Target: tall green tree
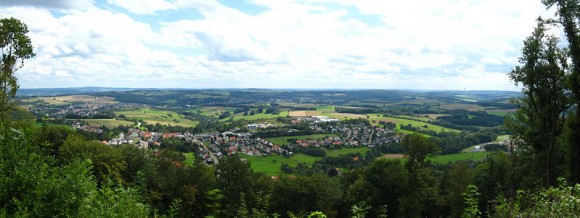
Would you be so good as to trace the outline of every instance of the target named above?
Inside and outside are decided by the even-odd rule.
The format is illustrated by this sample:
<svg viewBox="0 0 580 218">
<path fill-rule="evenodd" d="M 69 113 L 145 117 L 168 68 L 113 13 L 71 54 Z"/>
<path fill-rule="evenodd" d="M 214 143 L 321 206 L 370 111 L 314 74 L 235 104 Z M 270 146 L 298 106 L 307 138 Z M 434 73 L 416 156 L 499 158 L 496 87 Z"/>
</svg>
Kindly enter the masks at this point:
<svg viewBox="0 0 580 218">
<path fill-rule="evenodd" d="M 574 101 L 577 106 L 580 102 L 580 32 L 579 28 L 580 22 L 580 0 L 541 0 L 549 8 L 556 7 L 557 11 L 557 19 L 553 21 L 562 26 L 568 42 L 569 54 L 571 61 L 570 86 Z M 571 120 L 568 125 L 571 131 L 569 135 L 568 141 L 570 145 L 570 153 L 571 157 L 570 172 L 572 181 L 578 183 L 580 182 L 580 107 L 576 107 L 576 109 Z"/>
<path fill-rule="evenodd" d="M 565 112 L 571 107 L 571 102 L 568 96 L 569 91 L 567 83 L 568 62 L 566 52 L 557 47 L 558 38 L 548 34 L 543 20 L 539 19 L 538 24 L 531 36 L 526 39 L 522 51 L 522 55 L 519 59 L 520 66 L 515 67 L 508 75 L 516 85 L 521 84 L 524 97 L 515 101 L 519 108 L 514 117 L 507 123 L 508 128 L 513 132 L 520 146 L 530 146 L 535 152 L 537 162 L 542 163 L 545 173 L 545 181 L 548 186 L 552 185 L 554 181 L 554 159 L 558 138 L 562 134 L 565 121 Z"/>
<path fill-rule="evenodd" d="M 4 18 L 0 20 L 0 53 L 1 57 L 0 68 L 0 120 L 5 128 L 9 123 L 14 103 L 13 98 L 14 98 L 19 87 L 15 73 L 18 69 L 23 67 L 24 60 L 35 56 L 30 38 L 27 36 L 28 32 L 27 26 L 16 18 Z"/>
</svg>

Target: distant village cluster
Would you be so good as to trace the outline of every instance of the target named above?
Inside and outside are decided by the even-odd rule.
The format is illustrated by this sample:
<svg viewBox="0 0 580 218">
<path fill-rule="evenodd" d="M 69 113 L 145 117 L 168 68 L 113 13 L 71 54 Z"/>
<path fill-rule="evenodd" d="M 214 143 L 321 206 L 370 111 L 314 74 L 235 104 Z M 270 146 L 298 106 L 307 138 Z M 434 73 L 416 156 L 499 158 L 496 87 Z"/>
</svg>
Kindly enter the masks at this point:
<svg viewBox="0 0 580 218">
<path fill-rule="evenodd" d="M 399 142 L 402 136 L 391 129 L 361 124 L 341 124 L 339 120 L 321 116 L 311 116 L 307 117 L 292 117 L 292 123 L 307 122 L 310 129 L 314 130 L 319 134 L 329 134 L 325 137 L 316 139 L 308 139 L 308 137 L 297 137 L 284 145 L 277 144 L 271 141 L 256 136 L 256 131 L 279 128 L 281 124 L 257 123 L 247 124 L 248 132 L 237 132 L 238 128 L 229 131 L 193 134 L 189 132 L 152 132 L 135 128 L 131 129 L 115 138 L 101 143 L 111 145 L 132 144 L 137 147 L 147 149 L 153 146 L 160 146 L 164 139 L 175 138 L 186 141 L 197 148 L 196 154 L 209 164 L 218 162 L 220 158 L 226 155 L 241 154 L 252 156 L 264 156 L 273 154 L 287 156 L 293 155 L 292 149 L 299 147 L 309 147 L 313 148 L 326 147 L 373 147 L 380 144 Z M 72 127 L 85 131 L 96 132 L 103 131 L 98 128 L 76 123 Z M 296 130 L 286 130 L 291 132 Z"/>
</svg>

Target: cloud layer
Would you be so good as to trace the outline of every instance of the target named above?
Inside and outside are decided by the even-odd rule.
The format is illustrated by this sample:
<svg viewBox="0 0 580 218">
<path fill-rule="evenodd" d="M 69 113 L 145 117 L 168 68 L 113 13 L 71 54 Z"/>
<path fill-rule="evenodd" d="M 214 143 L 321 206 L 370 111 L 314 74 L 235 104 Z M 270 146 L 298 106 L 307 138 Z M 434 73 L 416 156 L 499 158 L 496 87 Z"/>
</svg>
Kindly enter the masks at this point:
<svg viewBox="0 0 580 218">
<path fill-rule="evenodd" d="M 25 63 L 25 67 L 17 73 L 23 88 L 96 86 L 115 87 L 245 88 L 333 88 L 412 89 L 470 89 L 516 90 L 505 74 L 516 65 L 523 39 L 532 32 L 537 16 L 550 17 L 554 12 L 547 12 L 541 2 L 521 0 L 505 1 L 496 0 L 476 1 L 435 0 L 429 1 L 410 0 L 393 3 L 378 0 L 358 1 L 353 0 L 331 1 L 273 1 L 263 0 L 225 2 L 199 0 L 155 0 L 49 1 L 26 0 L 22 1 L 0 1 L 0 17 L 13 16 L 25 22 L 29 27 L 37 56 Z"/>
</svg>

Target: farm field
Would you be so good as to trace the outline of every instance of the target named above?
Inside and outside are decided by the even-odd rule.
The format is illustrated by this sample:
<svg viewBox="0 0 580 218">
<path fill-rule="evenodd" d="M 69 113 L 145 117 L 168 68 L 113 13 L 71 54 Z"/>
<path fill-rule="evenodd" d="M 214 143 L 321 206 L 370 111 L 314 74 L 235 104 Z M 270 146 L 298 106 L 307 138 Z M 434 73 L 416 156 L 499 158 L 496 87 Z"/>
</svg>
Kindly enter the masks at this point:
<svg viewBox="0 0 580 218">
<path fill-rule="evenodd" d="M 460 132 L 460 130 L 453 129 L 439 126 L 420 121 L 405 119 L 401 118 L 376 116 L 376 114 L 369 114 L 369 119 L 371 122 L 374 121 L 378 123 L 381 121 L 397 123 L 397 130 L 401 130 L 399 125 L 406 125 L 410 124 L 414 127 L 417 127 L 426 130 L 432 130 L 438 132 L 445 131 L 456 132 Z M 424 127 L 427 126 L 427 128 Z"/>
<path fill-rule="evenodd" d="M 328 136 L 335 137 L 338 135 L 332 134 L 313 134 L 315 135 L 310 135 L 292 136 L 288 136 L 269 138 L 264 138 L 267 140 L 275 144 L 282 145 L 288 144 L 288 139 L 298 139 L 302 140 L 306 139 L 317 140 L 322 139 L 327 137 Z"/>
<path fill-rule="evenodd" d="M 87 122 L 89 126 L 94 127 L 100 127 L 104 125 L 105 126 L 108 128 L 112 128 L 117 127 L 120 125 L 124 125 L 127 126 L 127 125 L 131 126 L 135 125 L 135 123 L 130 121 L 121 120 L 109 119 L 79 119 L 86 122 Z"/>
<path fill-rule="evenodd" d="M 464 153 L 451 154 L 443 155 L 439 155 L 428 158 L 430 160 L 435 163 L 444 164 L 446 164 L 458 161 L 467 160 L 474 160 L 474 161 L 483 159 L 487 157 L 487 155 L 491 152 L 462 152 Z M 396 159 L 401 158 L 405 158 L 403 154 L 386 154 L 381 158 L 391 158 Z"/>
<path fill-rule="evenodd" d="M 446 110 L 464 109 L 470 111 L 478 111 L 483 110 L 486 108 L 475 104 L 444 104 L 439 107 Z"/>
<path fill-rule="evenodd" d="M 141 109 L 125 111 L 120 111 L 116 113 L 119 115 L 124 115 L 130 119 L 142 120 L 149 124 L 154 124 L 159 123 L 162 125 L 168 125 L 177 126 L 192 127 L 196 126 L 198 122 L 186 119 L 181 115 L 177 113 L 170 111 L 166 111 L 147 109 Z"/>
<path fill-rule="evenodd" d="M 316 116 L 321 114 L 323 112 L 316 110 L 298 110 L 296 111 L 289 111 L 289 116 L 293 117 L 308 116 Z"/>
<path fill-rule="evenodd" d="M 84 95 L 69 95 L 65 96 L 43 97 L 29 98 L 31 99 L 24 99 L 23 102 L 30 102 L 41 101 L 54 105 L 66 105 L 75 102 L 98 103 L 107 103 L 109 104 L 114 103 L 118 103 L 114 98 L 110 97 L 100 97 Z"/>
<path fill-rule="evenodd" d="M 368 116 L 366 115 L 361 114 L 343 113 L 338 113 L 334 112 L 336 113 L 327 113 L 322 115 L 342 120 L 349 119 L 365 118 Z"/>
<path fill-rule="evenodd" d="M 248 120 L 269 119 L 275 119 L 279 117 L 284 117 L 288 116 L 288 111 L 282 111 L 278 114 L 268 114 L 262 113 L 253 115 L 243 116 L 243 113 L 239 113 L 234 115 L 234 120 L 239 120 L 243 119 Z M 221 119 L 223 120 L 227 120 L 231 118 L 224 118 L 226 119 Z"/>
<path fill-rule="evenodd" d="M 231 113 L 233 113 L 235 109 L 236 108 L 230 107 L 225 107 L 213 106 L 209 106 L 207 107 L 201 107 L 197 109 L 200 113 L 206 116 L 218 117 L 221 113 L 228 111 Z"/>
<path fill-rule="evenodd" d="M 516 112 L 516 109 L 489 109 L 491 110 L 486 110 L 487 113 L 490 114 L 498 116 L 505 116 Z"/>
<path fill-rule="evenodd" d="M 336 150 L 326 150 L 326 156 L 332 157 L 336 157 L 348 154 L 352 154 L 361 153 L 362 155 L 366 155 L 366 152 L 370 150 L 370 148 L 366 147 L 359 147 L 355 148 L 344 148 Z"/>
<path fill-rule="evenodd" d="M 465 152 L 463 153 L 440 155 L 434 156 L 428 159 L 436 163 L 445 164 L 446 164 L 457 161 L 466 160 L 480 160 L 486 158 L 487 156 L 490 152 Z"/>
<path fill-rule="evenodd" d="M 240 154 L 240 157 L 245 158 L 251 163 L 252 169 L 256 172 L 262 172 L 271 176 L 278 175 L 282 172 L 280 168 L 282 164 L 287 164 L 290 166 L 295 167 L 299 163 L 304 163 L 308 165 L 313 164 L 316 160 L 323 159 L 320 157 L 316 157 L 300 153 L 298 153 L 289 158 L 283 157 L 278 155 L 262 156 L 251 156 Z M 326 150 L 327 156 L 331 157 L 335 157 L 351 153 L 359 153 L 365 154 L 370 148 L 365 147 L 363 148 L 345 148 L 333 151 Z"/>
</svg>

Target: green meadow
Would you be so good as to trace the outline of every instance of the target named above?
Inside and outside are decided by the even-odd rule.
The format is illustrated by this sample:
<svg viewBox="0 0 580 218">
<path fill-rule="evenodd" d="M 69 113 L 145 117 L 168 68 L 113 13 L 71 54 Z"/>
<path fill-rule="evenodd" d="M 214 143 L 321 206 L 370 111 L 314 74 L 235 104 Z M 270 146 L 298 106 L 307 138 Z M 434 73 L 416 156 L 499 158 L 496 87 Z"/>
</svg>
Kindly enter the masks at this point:
<svg viewBox="0 0 580 218">
<path fill-rule="evenodd" d="M 177 126 L 192 127 L 196 126 L 198 122 L 194 121 L 184 118 L 184 116 L 172 111 L 160 110 L 156 110 L 145 108 L 140 109 L 115 112 L 119 115 L 125 115 L 129 119 L 142 120 L 149 124 L 154 124 L 159 123 L 162 125 L 168 125 Z"/>
<path fill-rule="evenodd" d="M 285 136 L 281 137 L 265 138 L 265 139 L 275 144 L 282 145 L 290 144 L 288 142 L 289 139 L 306 140 L 319 140 L 325 138 L 329 136 L 334 137 L 338 136 L 334 134 L 313 134 L 315 135 L 311 135 L 291 136 Z"/>
</svg>

